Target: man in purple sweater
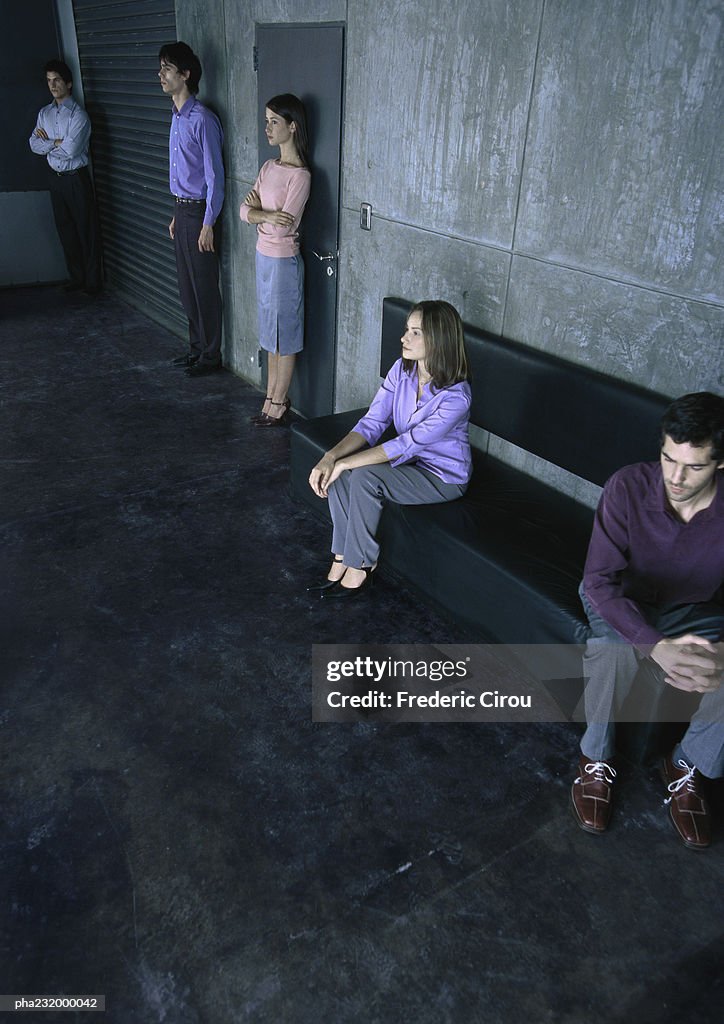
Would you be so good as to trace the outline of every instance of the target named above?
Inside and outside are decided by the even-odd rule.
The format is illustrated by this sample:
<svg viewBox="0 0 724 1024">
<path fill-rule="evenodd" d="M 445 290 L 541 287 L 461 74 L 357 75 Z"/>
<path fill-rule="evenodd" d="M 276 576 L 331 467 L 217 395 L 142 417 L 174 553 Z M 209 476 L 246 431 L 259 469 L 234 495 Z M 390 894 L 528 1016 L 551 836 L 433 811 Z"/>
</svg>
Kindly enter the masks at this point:
<svg viewBox="0 0 724 1024">
<path fill-rule="evenodd" d="M 609 824 L 616 773 L 612 763 L 615 746 L 615 713 L 629 692 L 642 660 L 648 658 L 666 684 L 703 695 L 683 739 L 662 762 L 661 773 L 668 790 L 669 815 L 681 839 L 689 848 L 702 849 L 710 844 L 710 812 L 702 790 L 701 775 L 716 779 L 724 775 L 724 579 L 724 398 L 707 392 L 685 395 L 671 404 L 663 417 L 660 462 L 625 466 L 607 481 L 597 510 L 580 593 L 592 629 L 584 657 L 586 730 L 582 739 L 579 772 L 570 793 L 577 824 L 590 833 L 603 833 Z"/>
</svg>

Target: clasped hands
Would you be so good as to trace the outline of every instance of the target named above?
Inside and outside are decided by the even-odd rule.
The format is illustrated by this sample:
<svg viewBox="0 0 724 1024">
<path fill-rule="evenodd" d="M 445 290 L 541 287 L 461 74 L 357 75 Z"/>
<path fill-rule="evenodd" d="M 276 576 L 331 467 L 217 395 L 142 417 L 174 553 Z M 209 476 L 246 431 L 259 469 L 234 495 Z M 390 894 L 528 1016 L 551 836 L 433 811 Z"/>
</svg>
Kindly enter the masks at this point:
<svg viewBox="0 0 724 1024">
<path fill-rule="evenodd" d="M 312 470 L 309 477 L 309 483 L 311 488 L 318 497 L 327 498 L 329 488 L 347 467 L 344 460 L 335 460 L 330 454 L 325 454 Z"/>
<path fill-rule="evenodd" d="M 724 673 L 724 644 L 712 642 L 694 634 L 686 634 L 680 637 L 665 638 L 658 642 L 652 650 L 650 656 L 664 670 L 666 683 L 684 691 L 705 693 L 717 690 L 721 684 Z"/>
</svg>

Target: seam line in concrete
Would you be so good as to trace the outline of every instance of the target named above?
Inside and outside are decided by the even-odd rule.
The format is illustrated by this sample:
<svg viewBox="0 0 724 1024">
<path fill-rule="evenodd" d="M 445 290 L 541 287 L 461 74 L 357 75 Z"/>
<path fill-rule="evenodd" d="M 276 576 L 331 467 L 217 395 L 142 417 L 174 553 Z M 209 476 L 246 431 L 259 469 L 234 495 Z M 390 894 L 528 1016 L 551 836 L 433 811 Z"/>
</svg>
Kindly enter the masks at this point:
<svg viewBox="0 0 724 1024">
<path fill-rule="evenodd" d="M 485 242 L 462 235 L 448 233 L 377 213 L 373 213 L 376 219 L 432 234 L 448 240 L 460 241 L 483 249 L 487 249 L 510 256 L 532 260 L 549 266 L 589 276 L 615 284 L 633 287 L 675 299 L 696 303 L 718 309 L 724 309 L 724 301 L 720 302 L 714 299 L 668 290 L 659 285 L 629 277 L 617 277 L 594 270 L 588 267 L 551 259 L 519 249 L 510 249 L 492 242 Z M 356 209 L 346 206 L 342 206 L 346 212 L 357 213 Z"/>
<path fill-rule="evenodd" d="M 516 253 L 516 242 L 522 192 L 525 173 L 531 115 L 537 80 L 543 23 L 546 3 L 542 0 L 535 54 L 528 99 L 526 123 L 524 136 L 520 170 L 513 225 L 513 233 L 511 247 L 511 257 L 506 280 L 503 304 L 502 332 L 506 337 L 508 306 L 508 302 L 512 273 L 513 258 Z"/>
</svg>

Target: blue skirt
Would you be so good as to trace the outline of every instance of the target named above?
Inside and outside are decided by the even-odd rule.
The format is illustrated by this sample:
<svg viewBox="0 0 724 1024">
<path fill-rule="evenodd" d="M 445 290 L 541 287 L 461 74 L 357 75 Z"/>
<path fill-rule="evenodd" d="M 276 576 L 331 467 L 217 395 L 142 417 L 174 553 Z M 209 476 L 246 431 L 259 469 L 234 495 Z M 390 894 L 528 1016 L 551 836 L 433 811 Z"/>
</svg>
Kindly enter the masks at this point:
<svg viewBox="0 0 724 1024">
<path fill-rule="evenodd" d="M 301 255 L 281 258 L 268 257 L 256 251 L 256 279 L 258 310 L 259 346 L 266 351 L 283 355 L 291 355 L 302 351 L 304 336 L 304 265 Z"/>
</svg>

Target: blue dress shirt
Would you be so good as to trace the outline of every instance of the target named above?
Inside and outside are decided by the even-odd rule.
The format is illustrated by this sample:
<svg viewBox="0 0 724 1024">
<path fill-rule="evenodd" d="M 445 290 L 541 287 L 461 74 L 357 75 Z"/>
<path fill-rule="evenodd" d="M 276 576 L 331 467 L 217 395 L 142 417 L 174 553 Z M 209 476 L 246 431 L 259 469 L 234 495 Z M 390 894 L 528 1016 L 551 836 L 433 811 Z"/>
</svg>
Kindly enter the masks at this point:
<svg viewBox="0 0 724 1024">
<path fill-rule="evenodd" d="M 87 114 L 72 97 L 68 97 L 58 104 L 54 101 L 40 109 L 35 128 L 42 128 L 48 134 L 48 140 L 35 135 L 35 130 L 29 140 L 31 150 L 38 155 L 45 155 L 50 166 L 54 171 L 63 172 L 76 170 L 88 165 L 88 150 L 91 131 L 90 119 Z M 62 139 L 62 143 L 56 146 L 54 139 Z"/>
<path fill-rule="evenodd" d="M 169 140 L 169 180 L 171 193 L 177 197 L 206 200 L 204 225 L 213 225 L 220 213 L 223 204 L 225 179 L 222 155 L 223 132 L 217 116 L 192 96 L 183 105 L 179 111 L 174 107 Z"/>
</svg>

